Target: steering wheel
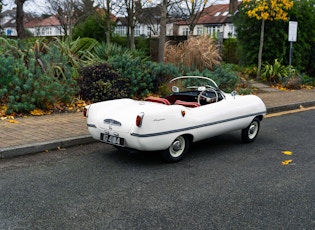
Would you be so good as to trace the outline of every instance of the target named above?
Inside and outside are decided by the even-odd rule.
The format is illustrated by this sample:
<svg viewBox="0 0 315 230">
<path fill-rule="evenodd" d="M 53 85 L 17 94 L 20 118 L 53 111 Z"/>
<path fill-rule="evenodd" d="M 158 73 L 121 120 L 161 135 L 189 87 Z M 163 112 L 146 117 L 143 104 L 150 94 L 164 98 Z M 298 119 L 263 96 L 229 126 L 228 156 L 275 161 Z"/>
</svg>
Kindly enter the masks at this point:
<svg viewBox="0 0 315 230">
<path fill-rule="evenodd" d="M 201 98 L 205 99 L 207 103 L 208 102 L 209 103 L 214 102 L 218 102 L 219 97 L 217 91 L 211 88 L 209 89 L 207 89 L 200 92 L 198 96 L 197 102 L 200 104 L 201 104 L 200 101 L 201 103 Z M 214 97 L 209 97 L 206 95 L 203 94 L 206 92 L 210 92 L 210 91 L 214 92 L 216 96 L 213 98 Z"/>
</svg>

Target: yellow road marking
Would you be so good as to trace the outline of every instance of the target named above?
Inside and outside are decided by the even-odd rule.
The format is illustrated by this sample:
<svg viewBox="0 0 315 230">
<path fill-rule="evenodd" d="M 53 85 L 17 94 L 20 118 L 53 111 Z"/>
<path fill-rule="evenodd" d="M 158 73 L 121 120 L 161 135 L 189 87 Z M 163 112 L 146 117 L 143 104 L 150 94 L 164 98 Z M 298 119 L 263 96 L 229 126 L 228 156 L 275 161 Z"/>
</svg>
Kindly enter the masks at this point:
<svg viewBox="0 0 315 230">
<path fill-rule="evenodd" d="M 298 109 L 286 111 L 276 113 L 268 114 L 264 117 L 269 118 L 279 116 L 290 114 L 293 114 L 294 113 L 306 111 L 313 110 L 315 109 L 315 106 L 305 108 L 301 106 L 300 107 L 299 109 Z"/>
</svg>

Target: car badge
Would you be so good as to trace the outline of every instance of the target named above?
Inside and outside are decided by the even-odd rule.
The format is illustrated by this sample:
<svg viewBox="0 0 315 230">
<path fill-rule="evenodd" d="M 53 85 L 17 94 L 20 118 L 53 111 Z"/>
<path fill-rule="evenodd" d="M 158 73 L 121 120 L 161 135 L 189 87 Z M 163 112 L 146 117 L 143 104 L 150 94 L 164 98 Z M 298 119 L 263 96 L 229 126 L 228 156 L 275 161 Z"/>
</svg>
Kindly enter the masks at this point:
<svg viewBox="0 0 315 230">
<path fill-rule="evenodd" d="M 182 110 L 181 113 L 183 117 L 185 116 L 186 112 L 185 110 Z"/>
<path fill-rule="evenodd" d="M 108 124 L 110 129 L 113 127 L 111 126 L 121 126 L 122 124 L 118 121 L 111 119 L 105 119 L 104 122 L 106 124 Z"/>
</svg>

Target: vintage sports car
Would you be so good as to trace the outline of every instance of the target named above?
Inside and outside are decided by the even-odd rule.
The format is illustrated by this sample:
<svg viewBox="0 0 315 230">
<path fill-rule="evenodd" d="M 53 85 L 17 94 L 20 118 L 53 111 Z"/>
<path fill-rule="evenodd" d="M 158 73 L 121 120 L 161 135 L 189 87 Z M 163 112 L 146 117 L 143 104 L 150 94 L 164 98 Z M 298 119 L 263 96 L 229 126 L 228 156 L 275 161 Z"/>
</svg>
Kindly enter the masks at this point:
<svg viewBox="0 0 315 230">
<path fill-rule="evenodd" d="M 95 103 L 90 105 L 85 108 L 85 113 L 88 129 L 93 138 L 102 142 L 113 145 L 119 148 L 139 150 L 142 151 L 158 151 L 162 150 L 162 157 L 168 162 L 176 162 L 182 159 L 189 149 L 190 143 L 195 142 L 231 131 L 238 130 L 242 130 L 241 135 L 244 142 L 247 143 L 254 141 L 260 129 L 260 123 L 266 113 L 266 107 L 262 100 L 258 97 L 254 95 L 248 95 L 242 96 L 232 92 L 231 94 L 223 92 L 212 79 L 206 77 L 196 76 L 183 76 L 172 79 L 169 84 L 170 92 L 169 96 L 165 97 L 149 97 L 144 100 L 135 100 L 126 98 L 106 101 Z"/>
</svg>

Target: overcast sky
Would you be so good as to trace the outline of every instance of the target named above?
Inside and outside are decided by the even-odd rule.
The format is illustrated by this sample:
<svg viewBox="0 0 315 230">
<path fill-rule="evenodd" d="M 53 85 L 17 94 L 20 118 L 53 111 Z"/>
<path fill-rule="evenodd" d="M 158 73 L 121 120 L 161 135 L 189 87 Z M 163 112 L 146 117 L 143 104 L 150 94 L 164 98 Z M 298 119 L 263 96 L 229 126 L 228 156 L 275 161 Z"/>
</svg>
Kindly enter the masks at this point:
<svg viewBox="0 0 315 230">
<path fill-rule="evenodd" d="M 33 13 L 36 12 L 45 12 L 45 8 L 46 8 L 45 4 L 45 0 L 27 0 L 24 5 L 24 10 L 27 12 Z M 5 6 L 3 7 L 3 11 L 6 10 L 10 10 L 15 7 L 16 7 L 15 0 L 4 0 L 3 2 Z"/>
<path fill-rule="evenodd" d="M 24 11 L 31 13 L 42 13 L 47 11 L 47 7 L 45 3 L 45 0 L 27 0 L 25 4 L 24 5 Z M 9 10 L 15 7 L 15 0 L 4 0 L 3 2 L 6 6 L 3 7 L 3 11 L 5 10 Z M 227 3 L 230 1 L 228 0 L 210 0 L 209 2 L 217 1 L 217 3 Z"/>
</svg>

